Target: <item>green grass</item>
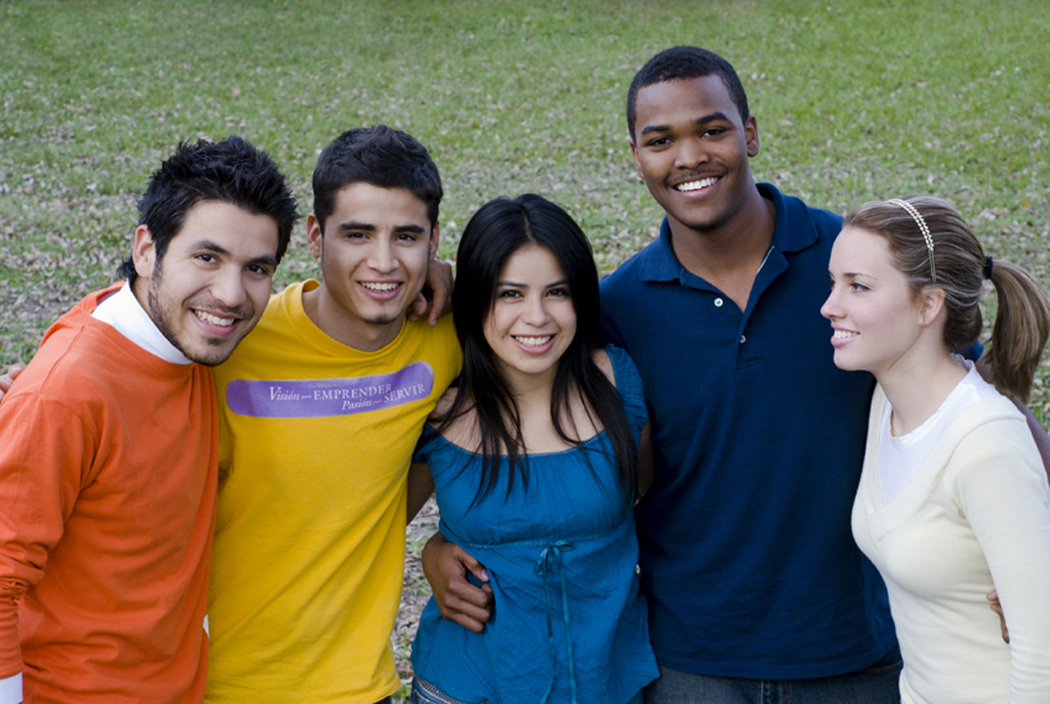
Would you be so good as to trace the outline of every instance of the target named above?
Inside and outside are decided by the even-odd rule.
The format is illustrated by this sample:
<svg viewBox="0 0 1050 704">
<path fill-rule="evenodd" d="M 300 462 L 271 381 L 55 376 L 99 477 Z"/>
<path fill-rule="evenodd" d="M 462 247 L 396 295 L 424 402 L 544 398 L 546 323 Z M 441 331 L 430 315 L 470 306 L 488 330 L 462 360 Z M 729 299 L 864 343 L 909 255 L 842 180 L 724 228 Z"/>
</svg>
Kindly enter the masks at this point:
<svg viewBox="0 0 1050 704">
<path fill-rule="evenodd" d="M 751 163 L 756 177 L 839 213 L 869 198 L 927 193 L 951 199 L 971 221 L 991 254 L 1027 265 L 1045 286 L 1049 282 L 1050 178 L 1050 16 L 1044 0 L 867 2 L 630 0 L 425 2 L 217 1 L 0 1 L 0 361 L 30 357 L 45 327 L 84 293 L 111 280 L 135 225 L 134 200 L 159 162 L 182 139 L 243 134 L 279 160 L 309 212 L 309 178 L 318 150 L 345 128 L 382 122 L 407 130 L 427 145 L 442 170 L 447 196 L 442 208 L 444 257 L 451 257 L 459 233 L 474 209 L 495 195 L 535 191 L 561 202 L 580 220 L 595 246 L 601 270 L 608 271 L 652 238 L 662 213 L 635 175 L 627 146 L 622 104 L 633 73 L 657 50 L 679 43 L 701 44 L 726 56 L 738 68 L 758 120 L 763 150 Z M 277 285 L 314 273 L 299 231 Z M 1042 366 L 1032 405 L 1044 423 L 1050 413 L 1050 367 Z"/>
</svg>

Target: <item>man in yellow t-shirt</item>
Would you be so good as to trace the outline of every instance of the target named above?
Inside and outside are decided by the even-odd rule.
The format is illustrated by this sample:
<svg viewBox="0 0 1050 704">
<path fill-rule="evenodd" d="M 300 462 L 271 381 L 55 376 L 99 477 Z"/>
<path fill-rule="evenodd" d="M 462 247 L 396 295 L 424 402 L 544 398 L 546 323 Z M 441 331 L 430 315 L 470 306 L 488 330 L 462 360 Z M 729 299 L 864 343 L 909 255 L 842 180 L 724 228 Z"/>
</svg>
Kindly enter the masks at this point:
<svg viewBox="0 0 1050 704">
<path fill-rule="evenodd" d="M 338 702 L 374 704 L 399 689 L 389 638 L 398 606 L 403 568 L 407 474 L 413 449 L 427 415 L 459 371 L 461 355 L 450 315 L 432 325 L 407 320 L 406 312 L 420 292 L 438 244 L 438 207 L 443 194 L 437 169 L 424 148 L 408 134 L 382 126 L 345 132 L 322 152 L 313 176 L 314 212 L 306 218 L 310 253 L 321 262 L 322 280 L 294 284 L 272 298 L 256 330 L 215 373 L 220 411 L 220 489 L 209 598 L 211 645 L 206 702 Z"/>
</svg>

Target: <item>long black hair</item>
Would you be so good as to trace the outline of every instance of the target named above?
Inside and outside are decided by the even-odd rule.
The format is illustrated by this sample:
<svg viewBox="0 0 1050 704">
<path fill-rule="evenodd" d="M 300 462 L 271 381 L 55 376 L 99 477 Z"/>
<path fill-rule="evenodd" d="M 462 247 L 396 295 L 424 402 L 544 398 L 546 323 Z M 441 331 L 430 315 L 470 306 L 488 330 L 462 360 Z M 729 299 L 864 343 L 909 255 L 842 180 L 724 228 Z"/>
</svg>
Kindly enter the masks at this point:
<svg viewBox="0 0 1050 704">
<path fill-rule="evenodd" d="M 462 234 L 457 255 L 457 279 L 453 294 L 454 322 L 465 360 L 454 402 L 440 420 L 437 430 L 442 431 L 458 418 L 474 410 L 480 441 L 476 452 L 482 456 L 482 479 L 475 502 L 490 492 L 498 482 L 501 456 L 507 456 L 510 490 L 517 474 L 528 489 L 528 459 L 521 431 L 519 411 L 508 386 L 496 364 L 495 355 L 484 336 L 484 326 L 495 302 L 500 273 L 513 255 L 524 247 L 540 246 L 552 254 L 565 274 L 577 318 L 575 337 L 559 361 L 553 387 L 550 412 L 554 427 L 560 438 L 574 447 L 583 447 L 583 441 L 569 436 L 565 429 L 566 419 L 571 425 L 570 400 L 577 393 L 588 413 L 593 412 L 610 442 L 628 507 L 635 494 L 636 483 L 637 448 L 616 388 L 592 360 L 600 312 L 598 275 L 589 241 L 571 216 L 557 205 L 535 194 L 526 194 L 514 199 L 498 198 L 485 204 L 474 214 Z"/>
</svg>

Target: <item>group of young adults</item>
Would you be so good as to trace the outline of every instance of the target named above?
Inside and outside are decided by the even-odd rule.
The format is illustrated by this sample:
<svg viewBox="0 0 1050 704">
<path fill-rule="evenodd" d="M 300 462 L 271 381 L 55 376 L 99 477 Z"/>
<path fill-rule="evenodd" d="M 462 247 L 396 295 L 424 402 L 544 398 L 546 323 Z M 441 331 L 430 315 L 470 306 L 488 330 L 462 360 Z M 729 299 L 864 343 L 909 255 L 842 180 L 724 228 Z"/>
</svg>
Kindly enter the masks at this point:
<svg viewBox="0 0 1050 704">
<path fill-rule="evenodd" d="M 1022 269 L 987 258 L 962 217 L 943 201 L 918 196 L 864 204 L 843 219 L 754 181 L 749 163 L 759 150 L 758 125 L 734 69 L 721 57 L 696 47 L 674 47 L 652 58 L 630 84 L 626 118 L 637 172 L 666 213 L 658 238 L 600 282 L 586 236 L 562 208 L 537 195 L 495 199 L 474 213 L 459 242 L 455 288 L 436 260 L 442 187 L 436 166 L 415 138 L 384 126 L 346 131 L 322 152 L 315 170 L 306 239 L 323 275 L 269 295 L 296 218 L 294 199 L 273 162 L 241 138 L 182 145 L 150 179 L 123 282 L 90 295 L 49 330 L 29 367 L 0 390 L 0 702 L 381 702 L 399 688 L 389 639 L 400 596 L 405 525 L 436 488 L 442 526 L 423 552 L 433 591 L 413 647 L 413 702 L 887 702 L 1046 702 L 1050 691 L 1050 489 L 1040 454 L 1047 438 L 1021 410 L 1050 329 L 1046 296 Z M 989 277 L 1000 295 L 986 383 L 978 372 L 981 290 Z M 410 319 L 425 282 L 436 292 L 427 320 Z M 987 598 L 994 590 L 1009 629 L 1008 644 Z M 438 317 L 451 291 L 453 315 Z"/>
</svg>

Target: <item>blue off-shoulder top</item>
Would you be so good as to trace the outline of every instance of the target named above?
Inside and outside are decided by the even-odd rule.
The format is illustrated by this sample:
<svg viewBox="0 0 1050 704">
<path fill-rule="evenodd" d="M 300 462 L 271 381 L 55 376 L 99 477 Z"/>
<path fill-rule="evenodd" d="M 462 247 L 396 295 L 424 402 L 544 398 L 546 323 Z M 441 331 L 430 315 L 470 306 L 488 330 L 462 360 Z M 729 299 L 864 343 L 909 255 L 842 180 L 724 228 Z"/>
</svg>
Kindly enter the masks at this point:
<svg viewBox="0 0 1050 704">
<path fill-rule="evenodd" d="M 625 703 L 659 674 L 648 638 L 646 605 L 636 575 L 638 547 L 633 514 L 620 485 L 612 449 L 604 430 L 578 447 L 559 452 L 528 455 L 528 490 L 518 476 L 509 490 L 505 459 L 497 486 L 474 504 L 481 481 L 479 456 L 451 443 L 427 426 L 416 450 L 415 461 L 428 464 L 435 482 L 443 534 L 485 564 L 494 594 L 493 614 L 481 635 L 442 618 L 432 597 L 421 616 L 411 658 L 416 673 L 446 694 L 465 702 L 592 702 Z M 613 366 L 617 389 L 636 441 L 648 420 L 642 383 L 635 365 L 623 349 L 606 347 Z"/>
</svg>

